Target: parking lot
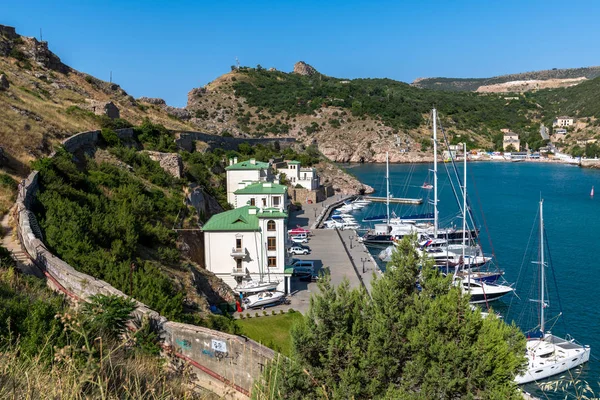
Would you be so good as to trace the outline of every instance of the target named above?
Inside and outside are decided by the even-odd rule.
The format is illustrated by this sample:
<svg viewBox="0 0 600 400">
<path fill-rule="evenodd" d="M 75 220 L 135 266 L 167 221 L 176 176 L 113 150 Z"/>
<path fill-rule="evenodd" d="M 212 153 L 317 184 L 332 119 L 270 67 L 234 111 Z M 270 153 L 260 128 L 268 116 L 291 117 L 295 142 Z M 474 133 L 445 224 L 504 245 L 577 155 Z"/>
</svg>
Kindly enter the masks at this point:
<svg viewBox="0 0 600 400">
<path fill-rule="evenodd" d="M 309 242 L 302 245 L 311 249 L 310 255 L 292 255 L 294 259 L 313 261 L 316 275 L 323 270 L 327 271 L 331 278 L 332 284 L 339 285 L 344 279 L 348 280 L 351 288 L 360 287 L 363 281 L 369 292 L 373 273 L 381 273 L 364 246 L 357 241 L 356 232 L 352 230 L 338 231 L 331 229 L 314 229 L 309 236 Z M 267 308 L 268 314 L 273 310 L 278 314 L 280 309 L 286 311 L 292 308 L 303 313 L 308 310 L 312 293 L 318 292 L 318 286 L 316 282 L 308 282 L 294 276 L 291 281 L 291 294 L 287 297 L 291 304 L 283 304 Z M 292 229 L 298 226 L 309 229 L 315 218 L 323 209 L 323 204 L 319 203 L 294 212 L 290 215 L 288 227 Z M 331 204 L 336 199 L 329 199 L 327 204 Z M 254 310 L 248 310 L 243 312 L 254 312 Z"/>
</svg>

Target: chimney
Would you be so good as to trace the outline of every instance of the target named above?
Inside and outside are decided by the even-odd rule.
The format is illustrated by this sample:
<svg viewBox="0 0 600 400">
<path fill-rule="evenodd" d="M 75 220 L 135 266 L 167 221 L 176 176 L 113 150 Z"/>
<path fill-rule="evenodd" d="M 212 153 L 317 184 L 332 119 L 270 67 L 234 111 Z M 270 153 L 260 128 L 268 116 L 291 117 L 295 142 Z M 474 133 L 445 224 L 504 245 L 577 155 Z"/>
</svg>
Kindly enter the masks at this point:
<svg viewBox="0 0 600 400">
<path fill-rule="evenodd" d="M 233 158 L 233 163 L 236 164 L 238 163 L 238 158 L 236 157 Z"/>
<path fill-rule="evenodd" d="M 253 157 L 251 160 L 250 158 L 250 162 L 252 165 L 256 165 L 256 161 Z"/>
<path fill-rule="evenodd" d="M 229 164 L 230 166 L 234 164 L 232 163 L 234 163 L 232 158 L 229 159 Z"/>
</svg>

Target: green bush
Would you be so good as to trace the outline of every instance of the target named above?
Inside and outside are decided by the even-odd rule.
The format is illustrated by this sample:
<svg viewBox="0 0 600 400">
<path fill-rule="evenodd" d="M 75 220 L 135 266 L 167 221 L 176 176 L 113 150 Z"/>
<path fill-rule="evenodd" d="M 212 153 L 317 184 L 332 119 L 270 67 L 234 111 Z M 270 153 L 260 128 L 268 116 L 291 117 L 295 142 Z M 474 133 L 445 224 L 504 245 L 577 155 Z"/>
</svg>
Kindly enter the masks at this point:
<svg viewBox="0 0 600 400">
<path fill-rule="evenodd" d="M 115 146 L 120 144 L 120 140 L 116 132 L 113 130 L 109 128 L 103 128 L 100 133 L 100 136 L 106 145 L 111 146 Z"/>
</svg>

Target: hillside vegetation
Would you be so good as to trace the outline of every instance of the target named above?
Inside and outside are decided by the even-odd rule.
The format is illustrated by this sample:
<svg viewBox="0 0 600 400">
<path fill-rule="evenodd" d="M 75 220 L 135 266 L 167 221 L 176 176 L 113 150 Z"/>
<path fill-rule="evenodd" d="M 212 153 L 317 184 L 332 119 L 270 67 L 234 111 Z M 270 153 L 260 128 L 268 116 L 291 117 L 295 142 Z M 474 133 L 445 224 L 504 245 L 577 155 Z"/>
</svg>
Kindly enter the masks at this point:
<svg viewBox="0 0 600 400">
<path fill-rule="evenodd" d="M 435 90 L 454 91 L 475 91 L 481 86 L 492 85 L 514 81 L 531 80 L 570 79 L 584 77 L 588 79 L 593 79 L 600 76 L 600 67 L 582 67 L 584 68 L 557 69 L 511 74 L 488 78 L 446 78 L 442 77 L 430 78 L 419 78 L 411 84 L 416 87 Z"/>
<path fill-rule="evenodd" d="M 91 304 L 83 304 L 76 310 L 70 309 L 63 296 L 53 293 L 41 279 L 20 275 L 15 269 L 14 263 L 5 249 L 0 247 L 0 398 L 30 399 L 69 399 L 110 398 L 149 399 L 202 398 L 193 392 L 186 371 L 170 371 L 159 357 L 160 349 L 155 335 L 145 326 L 135 334 L 120 335 L 125 334 L 125 323 L 134 307 L 132 302 L 120 298 L 100 296 L 93 298 Z"/>
</svg>

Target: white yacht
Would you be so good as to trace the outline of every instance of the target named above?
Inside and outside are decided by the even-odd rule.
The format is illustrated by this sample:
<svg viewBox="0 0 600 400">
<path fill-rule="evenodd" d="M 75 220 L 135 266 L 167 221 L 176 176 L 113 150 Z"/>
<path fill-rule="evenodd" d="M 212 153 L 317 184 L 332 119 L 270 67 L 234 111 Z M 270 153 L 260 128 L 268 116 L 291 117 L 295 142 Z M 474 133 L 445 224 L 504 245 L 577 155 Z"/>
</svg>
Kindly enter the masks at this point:
<svg viewBox="0 0 600 400">
<path fill-rule="evenodd" d="M 273 291 L 265 291 L 245 297 L 243 301 L 244 301 L 244 308 L 246 309 L 264 307 L 269 305 L 273 305 L 282 301 L 285 299 L 285 295 L 283 292 Z"/>
<path fill-rule="evenodd" d="M 569 335 L 564 339 L 554 335 L 545 329 L 545 310 L 547 306 L 545 288 L 546 283 L 545 274 L 546 265 L 544 258 L 544 233 L 543 210 L 543 201 L 540 201 L 540 248 L 539 252 L 540 258 L 538 263 L 540 271 L 540 285 L 539 289 L 540 299 L 532 301 L 541 303 L 539 329 L 528 333 L 527 350 L 526 356 L 528 361 L 527 369 L 521 374 L 515 377 L 515 383 L 523 384 L 540 380 L 559 374 L 576 367 L 589 361 L 591 350 L 590 346 L 577 343 Z"/>
</svg>

